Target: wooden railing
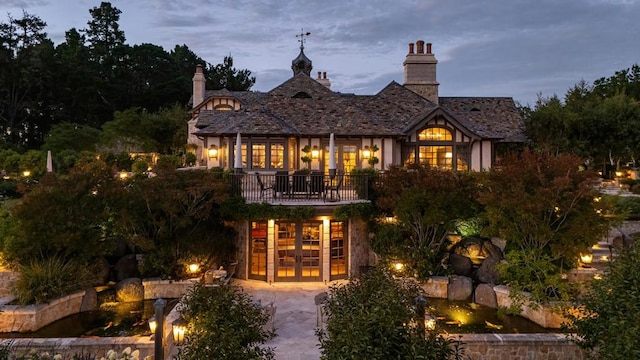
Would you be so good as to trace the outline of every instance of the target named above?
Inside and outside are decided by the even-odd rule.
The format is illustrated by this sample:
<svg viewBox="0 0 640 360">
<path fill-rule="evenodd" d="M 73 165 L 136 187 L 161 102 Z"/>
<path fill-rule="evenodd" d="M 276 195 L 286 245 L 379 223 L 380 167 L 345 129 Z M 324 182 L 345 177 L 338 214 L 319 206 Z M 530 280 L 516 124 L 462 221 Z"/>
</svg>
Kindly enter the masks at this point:
<svg viewBox="0 0 640 360">
<path fill-rule="evenodd" d="M 244 173 L 231 175 L 232 189 L 233 193 L 243 196 L 247 202 L 262 202 L 275 203 L 298 202 L 316 202 L 320 203 L 368 201 L 369 180 L 367 175 L 358 175 L 338 174 L 332 178 L 328 175 L 319 172 L 305 173 L 291 173 L 285 171 L 274 173 Z"/>
</svg>

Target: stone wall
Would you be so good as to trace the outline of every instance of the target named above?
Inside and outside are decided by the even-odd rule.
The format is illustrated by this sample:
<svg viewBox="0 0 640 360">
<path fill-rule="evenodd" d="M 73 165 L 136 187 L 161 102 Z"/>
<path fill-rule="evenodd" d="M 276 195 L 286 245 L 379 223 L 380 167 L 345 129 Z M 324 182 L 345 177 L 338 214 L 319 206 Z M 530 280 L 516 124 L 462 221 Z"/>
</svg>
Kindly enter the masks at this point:
<svg viewBox="0 0 640 360">
<path fill-rule="evenodd" d="M 177 281 L 153 279 L 147 279 L 142 281 L 142 284 L 144 288 L 144 299 L 156 299 L 160 298 L 169 299 L 179 298 L 188 292 L 199 279 L 193 279 Z"/>
<path fill-rule="evenodd" d="M 374 265 L 375 261 L 373 253 L 370 246 L 370 242 L 368 238 L 369 233 L 367 223 L 361 219 L 357 218 L 352 218 L 349 222 L 350 244 L 350 275 L 360 275 L 360 269 L 367 266 Z"/>
<path fill-rule="evenodd" d="M 0 298 L 8 297 L 12 297 L 12 288 L 14 283 L 18 280 L 19 276 L 18 272 L 7 271 L 3 269 L 0 269 Z"/>
<path fill-rule="evenodd" d="M 584 352 L 576 345 L 568 339 L 566 334 L 466 334 L 461 336 L 462 346 L 466 358 L 473 360 L 580 360 L 586 359 Z M 454 340 L 458 339 L 458 335 L 450 335 L 450 338 Z"/>
<path fill-rule="evenodd" d="M 540 305 L 532 307 L 528 306 L 526 303 L 522 306 L 522 310 L 519 315 L 532 321 L 543 327 L 548 328 L 556 329 L 560 328 L 565 319 L 557 309 L 546 305 Z M 497 303 L 499 307 L 508 308 L 512 305 L 512 300 L 509 296 L 509 288 L 503 285 L 494 286 L 494 290 L 496 294 Z"/>
<path fill-rule="evenodd" d="M 154 342 L 148 337 L 104 337 L 102 338 L 30 338 L 4 339 L 0 340 L 0 347 L 7 347 L 11 350 L 13 354 L 18 355 L 34 350 L 39 353 L 43 352 L 47 352 L 51 354 L 62 354 L 64 359 L 71 358 L 74 354 L 83 355 L 97 355 L 97 360 L 105 356 L 110 349 L 120 353 L 129 346 L 132 350 L 139 350 L 140 354 L 139 358 L 142 359 L 147 356 L 153 358 L 154 352 Z"/>
<path fill-rule="evenodd" d="M 84 296 L 86 291 L 81 291 L 73 294 L 61 297 L 44 304 L 24 306 L 12 305 L 4 305 L 0 307 L 0 332 L 26 332 L 35 331 L 48 324 L 72 314 L 80 312 Z"/>
</svg>

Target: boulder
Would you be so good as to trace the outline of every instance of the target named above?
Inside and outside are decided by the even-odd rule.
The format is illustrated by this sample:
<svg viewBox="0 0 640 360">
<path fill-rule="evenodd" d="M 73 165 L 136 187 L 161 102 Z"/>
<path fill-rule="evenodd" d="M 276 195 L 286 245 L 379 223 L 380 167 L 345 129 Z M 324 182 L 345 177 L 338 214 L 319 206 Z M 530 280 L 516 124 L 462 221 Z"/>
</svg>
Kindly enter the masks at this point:
<svg viewBox="0 0 640 360">
<path fill-rule="evenodd" d="M 503 260 L 503 254 L 501 250 L 495 245 L 489 242 L 483 245 L 483 252 L 486 256 L 481 266 L 477 270 L 475 274 L 475 278 L 479 283 L 496 284 L 499 282 L 499 274 L 495 266 Z"/>
<path fill-rule="evenodd" d="M 94 275 L 94 279 L 92 285 L 93 286 L 98 286 L 106 284 L 109 280 L 110 270 L 110 265 L 107 260 L 103 257 L 96 259 L 92 265 L 90 265 Z"/>
<path fill-rule="evenodd" d="M 115 277 L 115 281 L 118 282 L 130 278 L 134 277 L 138 275 L 137 262 L 135 254 L 127 254 L 129 255 L 122 256 L 116 263 L 114 267 Z"/>
<path fill-rule="evenodd" d="M 144 300 L 144 287 L 140 278 L 128 278 L 117 283 L 115 287 L 116 295 L 116 301 L 121 302 L 131 302 L 140 301 Z"/>
<path fill-rule="evenodd" d="M 449 263 L 452 268 L 454 274 L 462 276 L 471 276 L 473 269 L 473 264 L 470 258 L 452 252 L 449 256 Z"/>
<path fill-rule="evenodd" d="M 94 310 L 98 308 L 97 292 L 96 291 L 93 287 L 89 287 L 85 289 L 85 293 L 82 302 L 80 310 L 80 312 L 82 312 Z"/>
<path fill-rule="evenodd" d="M 481 305 L 496 309 L 498 308 L 496 295 L 492 285 L 486 284 L 479 284 L 475 290 L 474 302 Z"/>
<path fill-rule="evenodd" d="M 471 278 L 463 276 L 451 276 L 449 283 L 447 296 L 448 300 L 466 300 L 470 298 L 472 294 L 473 290 L 473 286 Z"/>
</svg>

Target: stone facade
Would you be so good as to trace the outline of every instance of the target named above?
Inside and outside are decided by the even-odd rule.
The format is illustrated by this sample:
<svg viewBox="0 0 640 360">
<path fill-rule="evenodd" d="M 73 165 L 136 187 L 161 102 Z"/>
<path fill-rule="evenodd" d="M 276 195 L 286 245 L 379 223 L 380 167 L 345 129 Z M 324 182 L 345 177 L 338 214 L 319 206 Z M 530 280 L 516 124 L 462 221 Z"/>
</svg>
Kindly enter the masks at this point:
<svg viewBox="0 0 640 360">
<path fill-rule="evenodd" d="M 192 279 L 179 281 L 152 279 L 147 279 L 142 281 L 142 284 L 144 288 L 144 299 L 159 299 L 157 298 L 172 299 L 179 298 L 188 292 L 199 279 Z"/>
<path fill-rule="evenodd" d="M 471 360 L 580 360 L 586 359 L 584 352 L 576 345 L 568 339 L 567 334 L 466 334 L 461 336 L 462 346 L 465 357 Z M 450 338 L 454 340 L 458 339 L 458 335 L 451 335 Z"/>
<path fill-rule="evenodd" d="M 354 218 L 349 221 L 350 245 L 350 274 L 355 275 L 359 275 L 360 269 L 375 264 L 375 262 L 368 238 L 368 226 L 362 219 Z"/>
</svg>

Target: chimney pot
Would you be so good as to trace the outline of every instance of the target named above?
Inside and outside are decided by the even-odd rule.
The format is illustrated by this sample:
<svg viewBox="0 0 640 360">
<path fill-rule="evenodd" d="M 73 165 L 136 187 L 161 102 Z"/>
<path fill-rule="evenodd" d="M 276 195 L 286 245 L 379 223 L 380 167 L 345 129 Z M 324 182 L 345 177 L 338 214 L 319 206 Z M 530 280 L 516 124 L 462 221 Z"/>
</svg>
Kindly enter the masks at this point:
<svg viewBox="0 0 640 360">
<path fill-rule="evenodd" d="M 321 79 L 321 73 L 322 72 L 318 71 L 317 76 L 318 79 Z"/>
<path fill-rule="evenodd" d="M 197 64 L 196 67 L 196 73 L 203 73 L 203 66 L 201 64 Z"/>
<path fill-rule="evenodd" d="M 414 54 L 414 43 L 409 43 L 409 54 Z"/>
<path fill-rule="evenodd" d="M 327 78 L 326 74 L 327 76 L 326 72 L 323 72 L 323 79 L 326 79 Z"/>
<path fill-rule="evenodd" d="M 426 46 L 426 52 L 427 54 L 431 54 L 432 52 L 432 45 L 431 43 L 427 43 Z"/>
<path fill-rule="evenodd" d="M 417 53 L 419 54 L 423 54 L 424 52 L 424 42 L 423 40 L 419 40 L 416 42 L 417 46 Z"/>
</svg>

